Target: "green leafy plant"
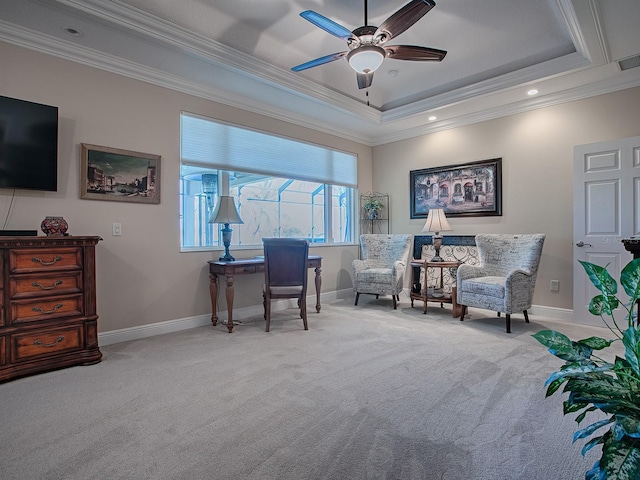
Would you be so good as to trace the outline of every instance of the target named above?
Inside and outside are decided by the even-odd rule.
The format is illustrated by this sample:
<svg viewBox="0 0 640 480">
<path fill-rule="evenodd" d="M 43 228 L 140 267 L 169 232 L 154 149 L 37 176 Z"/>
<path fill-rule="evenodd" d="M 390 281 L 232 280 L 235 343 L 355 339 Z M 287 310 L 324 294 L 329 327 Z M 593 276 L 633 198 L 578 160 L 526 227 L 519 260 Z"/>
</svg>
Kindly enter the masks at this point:
<svg viewBox="0 0 640 480">
<path fill-rule="evenodd" d="M 364 203 L 363 207 L 366 211 L 370 211 L 374 210 L 379 211 L 383 208 L 383 204 L 380 199 L 379 199 L 375 197 L 371 197 Z"/>
<path fill-rule="evenodd" d="M 563 404 L 564 414 L 578 413 L 575 421 L 580 425 L 589 412 L 601 411 L 606 417 L 575 432 L 573 442 L 591 437 L 582 449 L 582 456 L 599 444 L 602 448 L 601 457 L 585 475 L 585 480 L 640 480 L 640 332 L 635 314 L 636 303 L 640 295 L 640 259 L 635 259 L 626 265 L 621 273 L 620 284 L 630 299 L 630 304 L 623 304 L 618 297 L 618 285 L 604 267 L 580 261 L 593 285 L 601 292 L 590 301 L 589 308 L 590 313 L 600 316 L 606 326 L 616 338 L 609 340 L 598 337 L 592 337 L 577 341 L 573 341 L 563 334 L 552 330 L 544 330 L 533 335 L 539 342 L 546 346 L 553 355 L 565 361 L 564 365 L 547 379 L 547 397 L 555 393 L 564 384 L 563 392 L 569 392 L 569 397 Z M 624 359 L 616 355 L 609 361 L 599 356 L 616 342 L 621 342 L 624 349 Z M 614 317 L 614 310 L 619 307 L 626 312 L 626 323 L 620 327 Z"/>
<path fill-rule="evenodd" d="M 364 203 L 363 207 L 367 213 L 370 219 L 377 219 L 383 207 L 383 203 L 379 198 L 375 197 L 369 197 L 365 203 Z"/>
</svg>

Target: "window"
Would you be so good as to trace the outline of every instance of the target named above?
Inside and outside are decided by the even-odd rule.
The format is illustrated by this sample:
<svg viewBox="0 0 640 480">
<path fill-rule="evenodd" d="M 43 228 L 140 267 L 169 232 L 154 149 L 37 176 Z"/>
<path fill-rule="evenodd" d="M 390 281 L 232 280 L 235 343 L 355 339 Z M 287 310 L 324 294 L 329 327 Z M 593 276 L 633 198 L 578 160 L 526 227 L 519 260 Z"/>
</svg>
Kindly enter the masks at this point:
<svg viewBox="0 0 640 480">
<path fill-rule="evenodd" d="M 353 243 L 353 227 L 357 160 L 355 155 L 222 123 L 188 114 L 181 114 L 181 180 L 180 184 L 181 230 L 181 245 L 184 250 L 222 246 L 220 226 L 208 222 L 220 194 L 233 196 L 244 223 L 233 226 L 232 245 L 262 247 L 262 237 L 289 237 L 306 238 L 313 244 Z"/>
</svg>

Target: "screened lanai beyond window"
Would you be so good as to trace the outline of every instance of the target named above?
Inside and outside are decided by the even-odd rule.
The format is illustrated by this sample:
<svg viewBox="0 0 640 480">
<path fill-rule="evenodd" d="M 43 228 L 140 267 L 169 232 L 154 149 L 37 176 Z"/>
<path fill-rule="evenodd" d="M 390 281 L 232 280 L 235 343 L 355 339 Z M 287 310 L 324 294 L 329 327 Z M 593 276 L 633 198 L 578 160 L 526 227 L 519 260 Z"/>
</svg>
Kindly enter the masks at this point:
<svg viewBox="0 0 640 480">
<path fill-rule="evenodd" d="M 356 195 L 357 159 L 355 155 L 231 125 L 183 113 L 181 117 L 181 175 L 180 179 L 181 245 L 183 250 L 220 247 L 221 242 L 220 226 L 208 222 L 219 195 L 231 195 L 235 200 L 244 224 L 231 226 L 234 231 L 231 244 L 262 248 L 262 237 L 285 237 L 306 238 L 313 244 L 353 243 L 354 212 Z"/>
</svg>

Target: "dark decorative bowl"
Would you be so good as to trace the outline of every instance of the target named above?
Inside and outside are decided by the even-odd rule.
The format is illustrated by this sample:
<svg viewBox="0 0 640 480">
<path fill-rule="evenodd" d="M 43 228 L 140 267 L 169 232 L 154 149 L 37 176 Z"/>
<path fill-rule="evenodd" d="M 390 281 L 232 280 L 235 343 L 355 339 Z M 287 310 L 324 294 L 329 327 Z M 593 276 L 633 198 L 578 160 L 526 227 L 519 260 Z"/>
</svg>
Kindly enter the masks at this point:
<svg viewBox="0 0 640 480">
<path fill-rule="evenodd" d="M 48 216 L 41 222 L 41 230 L 48 236 L 65 236 L 68 229 L 68 225 L 66 221 L 63 217 L 59 216 Z"/>
</svg>

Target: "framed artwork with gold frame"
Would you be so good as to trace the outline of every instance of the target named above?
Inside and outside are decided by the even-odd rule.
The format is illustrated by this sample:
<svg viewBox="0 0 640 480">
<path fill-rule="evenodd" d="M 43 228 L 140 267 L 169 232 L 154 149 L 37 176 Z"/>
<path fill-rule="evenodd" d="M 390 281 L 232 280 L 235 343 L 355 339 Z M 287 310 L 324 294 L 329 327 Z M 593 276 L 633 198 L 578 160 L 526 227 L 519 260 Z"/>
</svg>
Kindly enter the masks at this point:
<svg viewBox="0 0 640 480">
<path fill-rule="evenodd" d="M 161 156 L 157 155 L 82 143 L 81 148 L 81 179 L 80 198 L 85 199 L 140 203 L 155 204 L 160 204 L 161 168 L 160 170 Z"/>
</svg>

